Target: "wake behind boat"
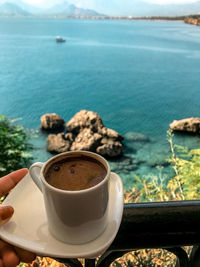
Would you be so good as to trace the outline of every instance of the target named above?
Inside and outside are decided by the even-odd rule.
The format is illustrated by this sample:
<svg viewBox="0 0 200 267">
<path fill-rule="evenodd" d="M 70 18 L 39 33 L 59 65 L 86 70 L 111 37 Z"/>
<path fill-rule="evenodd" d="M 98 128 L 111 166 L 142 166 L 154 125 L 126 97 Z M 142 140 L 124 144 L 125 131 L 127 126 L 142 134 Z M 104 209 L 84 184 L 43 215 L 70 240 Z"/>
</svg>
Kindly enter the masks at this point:
<svg viewBox="0 0 200 267">
<path fill-rule="evenodd" d="M 56 42 L 65 42 L 66 40 L 59 36 L 56 36 Z"/>
</svg>

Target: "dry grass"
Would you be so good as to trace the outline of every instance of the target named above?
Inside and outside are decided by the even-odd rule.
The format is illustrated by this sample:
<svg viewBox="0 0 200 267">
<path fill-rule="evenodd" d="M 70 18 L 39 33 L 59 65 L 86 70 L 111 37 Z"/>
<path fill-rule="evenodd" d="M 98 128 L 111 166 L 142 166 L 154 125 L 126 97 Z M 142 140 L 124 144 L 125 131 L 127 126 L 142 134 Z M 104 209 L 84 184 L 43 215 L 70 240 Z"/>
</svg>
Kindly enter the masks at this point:
<svg viewBox="0 0 200 267">
<path fill-rule="evenodd" d="M 41 266 L 56 267 L 64 267 L 65 265 L 54 260 L 50 258 L 46 257 L 37 257 L 35 261 L 33 263 L 29 264 L 24 264 L 21 266 L 26 267 L 37 267 Z"/>
<path fill-rule="evenodd" d="M 111 264 L 112 267 L 137 267 L 135 266 L 142 267 L 171 267 L 175 266 L 176 257 L 171 253 L 161 249 L 147 249 L 143 250 L 140 250 L 131 252 L 126 254 Z M 47 257 L 41 258 L 43 257 L 37 257 L 35 261 L 33 263 L 29 264 L 20 264 L 20 267 L 38 267 L 42 266 L 49 267 L 64 267 L 65 265 L 56 261 L 56 260 Z M 83 267 L 84 265 L 84 260 L 79 259 L 82 263 Z"/>
</svg>

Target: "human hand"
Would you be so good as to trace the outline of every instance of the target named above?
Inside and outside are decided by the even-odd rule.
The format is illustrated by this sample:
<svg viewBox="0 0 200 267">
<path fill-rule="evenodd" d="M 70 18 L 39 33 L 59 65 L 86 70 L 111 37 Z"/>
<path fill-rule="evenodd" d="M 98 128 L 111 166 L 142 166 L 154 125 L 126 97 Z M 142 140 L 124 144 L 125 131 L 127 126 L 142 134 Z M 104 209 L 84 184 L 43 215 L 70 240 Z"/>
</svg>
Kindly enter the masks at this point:
<svg viewBox="0 0 200 267">
<path fill-rule="evenodd" d="M 17 266 L 20 262 L 32 262 L 35 258 L 36 255 L 33 253 L 11 245 L 7 243 L 0 239 L 0 267 L 13 267 Z M 4 196 L 5 194 L 9 193 L 10 190 L 15 187 L 18 182 L 28 173 L 28 169 L 23 169 L 16 171 L 9 174 L 1 178 L 0 179 L 0 197 Z M 14 211 L 13 207 L 9 206 L 1 206 L 0 209 L 0 226 L 1 226 L 7 222 L 12 216 L 14 212 Z"/>
</svg>

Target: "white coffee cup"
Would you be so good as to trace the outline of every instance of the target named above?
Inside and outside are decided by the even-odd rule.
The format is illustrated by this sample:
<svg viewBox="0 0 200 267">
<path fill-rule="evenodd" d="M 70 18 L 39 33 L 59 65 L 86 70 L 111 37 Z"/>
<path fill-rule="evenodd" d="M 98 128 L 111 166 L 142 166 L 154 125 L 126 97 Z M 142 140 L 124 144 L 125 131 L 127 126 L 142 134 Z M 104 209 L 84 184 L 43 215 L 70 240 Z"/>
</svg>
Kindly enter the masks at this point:
<svg viewBox="0 0 200 267">
<path fill-rule="evenodd" d="M 44 163 L 39 162 L 35 163 L 31 166 L 29 171 L 30 175 L 37 186 L 42 191 L 43 195 L 47 217 L 49 231 L 55 238 L 63 242 L 73 244 L 83 244 L 95 239 L 105 230 L 108 220 L 109 183 L 110 177 L 110 168 L 108 163 L 104 158 L 97 154 L 86 151 L 73 151 L 60 154 L 53 157 Z M 106 176 L 101 182 L 94 186 L 87 189 L 74 191 L 70 191 L 59 189 L 49 184 L 45 179 L 44 174 L 47 167 L 56 162 L 66 158 L 79 157 L 82 155 L 94 159 L 103 164 L 106 170 Z"/>
</svg>

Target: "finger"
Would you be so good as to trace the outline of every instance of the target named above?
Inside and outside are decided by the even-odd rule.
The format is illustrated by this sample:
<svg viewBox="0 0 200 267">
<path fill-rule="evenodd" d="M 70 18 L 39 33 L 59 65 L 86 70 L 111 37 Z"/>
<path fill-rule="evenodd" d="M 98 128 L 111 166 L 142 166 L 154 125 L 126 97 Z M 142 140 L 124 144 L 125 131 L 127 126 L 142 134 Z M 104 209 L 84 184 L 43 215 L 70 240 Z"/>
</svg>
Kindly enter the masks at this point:
<svg viewBox="0 0 200 267">
<path fill-rule="evenodd" d="M 33 253 L 17 247 L 14 247 L 16 252 L 19 257 L 21 262 L 27 263 L 31 263 L 36 257 L 37 256 Z"/>
<path fill-rule="evenodd" d="M 3 267 L 16 267 L 20 262 L 20 260 L 15 251 L 13 247 L 5 242 L 1 240 L 0 241 L 0 250 L 1 258 L 3 263 Z"/>
<path fill-rule="evenodd" d="M 7 222 L 12 216 L 14 212 L 14 211 L 13 207 L 9 206 L 4 206 L 0 207 L 0 226 L 1 226 Z"/>
<path fill-rule="evenodd" d="M 2 258 L 1 260 L 0 258 L 0 267 L 4 267 L 3 262 Z"/>
<path fill-rule="evenodd" d="M 1 178 L 0 179 L 0 197 L 4 196 L 6 194 L 13 188 L 14 188 L 17 183 L 28 173 L 28 169 L 24 168 L 13 172 Z"/>
</svg>

